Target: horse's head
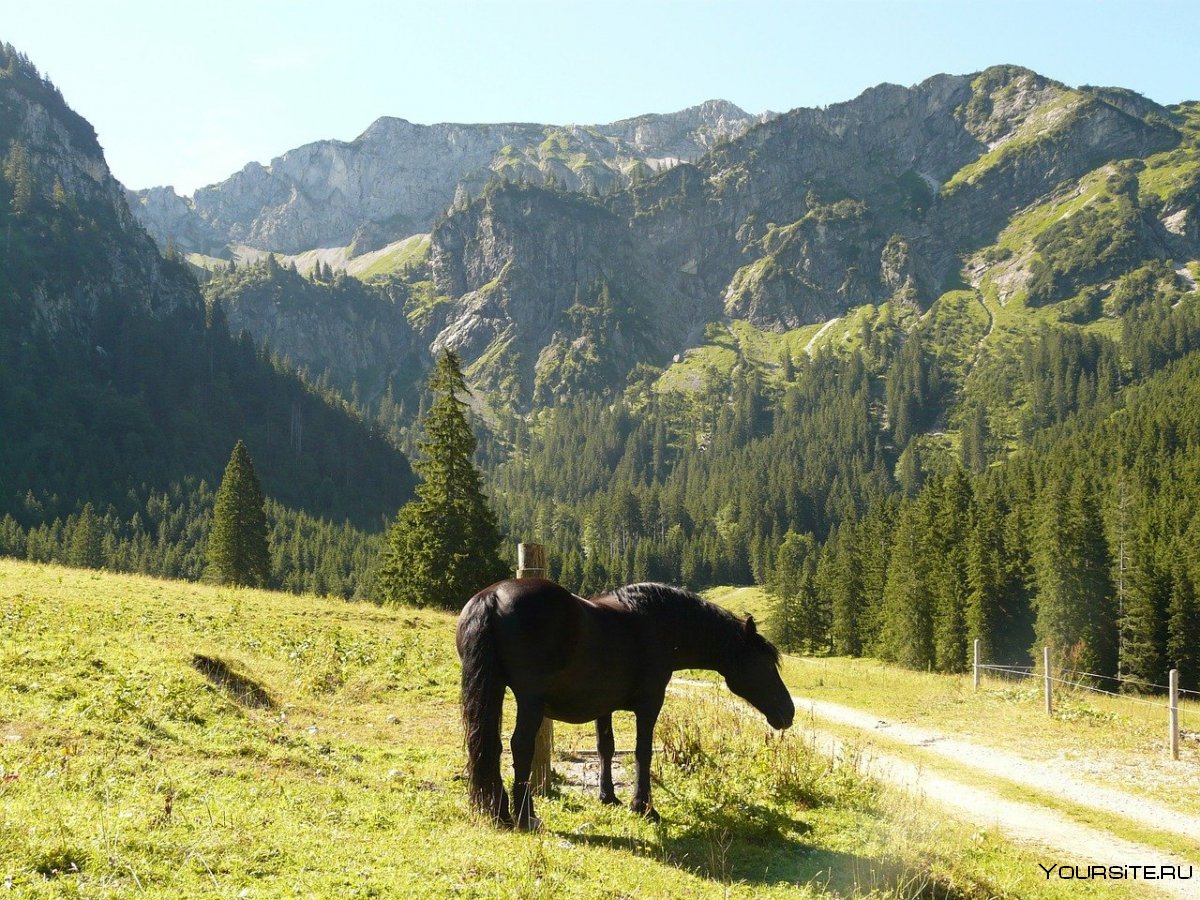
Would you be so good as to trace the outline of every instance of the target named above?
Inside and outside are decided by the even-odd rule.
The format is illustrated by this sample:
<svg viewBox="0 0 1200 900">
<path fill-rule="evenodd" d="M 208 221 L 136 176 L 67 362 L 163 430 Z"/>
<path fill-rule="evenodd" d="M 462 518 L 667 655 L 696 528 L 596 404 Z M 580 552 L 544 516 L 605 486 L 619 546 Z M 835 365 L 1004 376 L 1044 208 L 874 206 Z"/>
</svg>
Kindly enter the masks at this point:
<svg viewBox="0 0 1200 900">
<path fill-rule="evenodd" d="M 723 674 L 731 691 L 749 702 L 763 714 L 774 729 L 786 729 L 792 724 L 795 710 L 791 696 L 779 673 L 779 651 L 758 632 L 752 616 L 748 616 L 741 628 L 741 637 Z"/>
</svg>

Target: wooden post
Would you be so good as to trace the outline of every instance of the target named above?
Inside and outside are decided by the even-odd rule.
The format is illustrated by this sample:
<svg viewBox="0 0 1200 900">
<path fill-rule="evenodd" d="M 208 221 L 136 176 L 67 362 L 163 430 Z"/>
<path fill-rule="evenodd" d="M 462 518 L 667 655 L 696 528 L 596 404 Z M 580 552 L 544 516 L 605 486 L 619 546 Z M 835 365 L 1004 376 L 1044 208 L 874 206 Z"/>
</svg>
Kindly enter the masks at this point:
<svg viewBox="0 0 1200 900">
<path fill-rule="evenodd" d="M 535 794 L 543 796 L 548 792 L 551 782 L 552 767 L 551 762 L 553 747 L 553 724 L 551 719 L 544 718 L 537 734 L 530 777 L 530 786 Z M 545 577 L 546 573 L 545 551 L 541 544 L 518 543 L 518 565 L 516 578 Z"/>
<path fill-rule="evenodd" d="M 517 579 L 531 577 L 545 577 L 546 573 L 545 548 L 539 544 L 531 544 L 519 543 L 518 548 L 518 566 L 516 575 Z"/>
<path fill-rule="evenodd" d="M 976 638 L 973 643 L 973 681 L 974 691 L 978 692 L 980 684 L 980 639 Z"/>
<path fill-rule="evenodd" d="M 1045 697 L 1045 711 L 1048 716 L 1052 716 L 1053 712 L 1050 649 L 1049 645 L 1045 645 L 1043 654 L 1044 660 L 1044 673 L 1045 685 L 1044 689 Z"/>
<path fill-rule="evenodd" d="M 1169 675 L 1169 743 L 1172 759 L 1179 760 L 1180 733 L 1179 728 L 1179 669 L 1171 669 Z"/>
</svg>

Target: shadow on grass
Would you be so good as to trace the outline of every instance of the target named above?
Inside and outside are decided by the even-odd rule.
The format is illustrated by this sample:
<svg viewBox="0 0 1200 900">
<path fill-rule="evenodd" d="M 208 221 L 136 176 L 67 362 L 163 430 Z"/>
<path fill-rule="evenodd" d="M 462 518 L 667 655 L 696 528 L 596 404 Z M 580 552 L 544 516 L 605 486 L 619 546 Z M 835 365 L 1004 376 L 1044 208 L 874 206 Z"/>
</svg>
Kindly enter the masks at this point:
<svg viewBox="0 0 1200 900">
<path fill-rule="evenodd" d="M 908 900 L 965 900 L 980 896 L 979 892 L 939 881 L 933 875 L 891 860 L 815 847 L 802 837 L 812 831 L 809 823 L 762 806 L 743 804 L 736 810 L 719 810 L 703 823 L 665 823 L 654 839 L 600 833 L 554 832 L 557 836 L 574 843 L 613 849 L 659 860 L 663 863 L 724 884 L 808 885 L 837 896 L 877 895 Z"/>
<path fill-rule="evenodd" d="M 275 702 L 267 691 L 255 681 L 234 671 L 221 659 L 200 654 L 194 654 L 191 664 L 213 684 L 226 692 L 237 704 L 254 709 L 274 709 Z"/>
</svg>

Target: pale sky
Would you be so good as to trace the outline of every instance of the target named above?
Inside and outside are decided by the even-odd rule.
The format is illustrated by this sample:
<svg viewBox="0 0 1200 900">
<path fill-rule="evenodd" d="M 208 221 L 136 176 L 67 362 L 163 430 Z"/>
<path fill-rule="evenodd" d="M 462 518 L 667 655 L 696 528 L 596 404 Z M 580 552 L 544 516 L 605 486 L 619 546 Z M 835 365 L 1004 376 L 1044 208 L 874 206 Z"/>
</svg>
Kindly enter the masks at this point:
<svg viewBox="0 0 1200 900">
<path fill-rule="evenodd" d="M 203 4 L 165 0 L 0 0 L 0 37 L 27 54 L 62 90 L 69 104 L 95 126 L 113 173 L 130 188 L 172 183 L 181 193 L 223 179 L 252 160 L 264 163 L 296 146 L 325 138 L 351 140 L 382 114 L 415 121 L 597 123 L 649 112 L 668 112 L 720 96 L 754 112 L 839 103 L 882 81 L 910 85 L 938 72 L 969 73 L 1000 62 L 1024 65 L 1068 84 L 1123 85 L 1165 104 L 1200 98 L 1200 0 L 1113 2 L 1073 0 L 839 0 L 638 0 L 556 0 L 431 0 L 421 1 L 206 0 Z"/>
</svg>

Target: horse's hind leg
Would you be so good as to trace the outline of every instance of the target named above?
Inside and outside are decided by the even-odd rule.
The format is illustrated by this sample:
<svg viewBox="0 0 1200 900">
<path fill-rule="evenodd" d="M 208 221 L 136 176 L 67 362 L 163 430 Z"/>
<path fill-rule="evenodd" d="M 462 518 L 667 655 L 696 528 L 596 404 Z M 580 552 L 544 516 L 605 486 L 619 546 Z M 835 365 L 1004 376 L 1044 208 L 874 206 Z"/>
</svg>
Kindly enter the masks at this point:
<svg viewBox="0 0 1200 900">
<path fill-rule="evenodd" d="M 618 805 L 620 801 L 616 798 L 612 775 L 612 764 L 615 748 L 611 714 L 601 717 L 596 720 L 597 747 L 601 765 L 600 780 L 600 800 L 603 804 Z"/>
<path fill-rule="evenodd" d="M 522 830 L 539 830 L 541 823 L 534 814 L 532 794 L 529 782 L 537 733 L 542 723 L 544 702 L 540 698 L 518 697 L 516 722 L 511 740 L 514 772 L 513 809 L 517 827 Z"/>
</svg>

